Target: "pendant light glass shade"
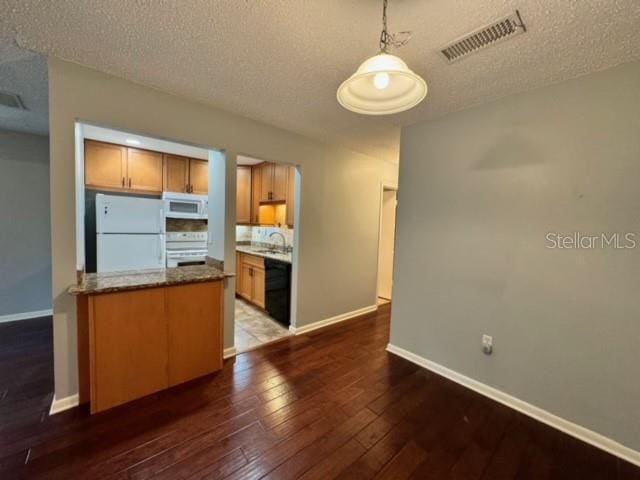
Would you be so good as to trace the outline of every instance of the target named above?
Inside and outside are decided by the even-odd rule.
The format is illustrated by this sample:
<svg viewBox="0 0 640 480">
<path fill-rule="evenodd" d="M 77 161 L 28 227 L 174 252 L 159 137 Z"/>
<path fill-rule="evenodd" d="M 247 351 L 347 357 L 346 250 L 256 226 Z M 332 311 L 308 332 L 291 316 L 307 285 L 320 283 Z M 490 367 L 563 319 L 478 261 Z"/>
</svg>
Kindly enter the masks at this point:
<svg viewBox="0 0 640 480">
<path fill-rule="evenodd" d="M 427 84 L 422 78 L 409 69 L 405 62 L 397 56 L 385 53 L 381 53 L 364 61 L 355 73 L 340 85 L 337 94 L 338 101 L 344 108 L 358 113 L 372 115 L 381 115 L 397 113 L 410 109 L 422 101 L 427 96 Z"/>
</svg>

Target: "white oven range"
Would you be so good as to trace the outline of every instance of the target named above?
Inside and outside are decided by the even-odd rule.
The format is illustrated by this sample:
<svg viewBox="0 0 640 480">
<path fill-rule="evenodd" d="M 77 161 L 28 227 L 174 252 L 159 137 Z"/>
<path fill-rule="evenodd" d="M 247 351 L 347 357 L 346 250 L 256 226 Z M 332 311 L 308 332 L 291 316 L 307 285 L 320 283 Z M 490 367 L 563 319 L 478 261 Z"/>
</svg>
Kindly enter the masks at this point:
<svg viewBox="0 0 640 480">
<path fill-rule="evenodd" d="M 166 264 L 167 268 L 205 264 L 207 255 L 207 246 L 208 232 L 166 232 Z"/>
</svg>

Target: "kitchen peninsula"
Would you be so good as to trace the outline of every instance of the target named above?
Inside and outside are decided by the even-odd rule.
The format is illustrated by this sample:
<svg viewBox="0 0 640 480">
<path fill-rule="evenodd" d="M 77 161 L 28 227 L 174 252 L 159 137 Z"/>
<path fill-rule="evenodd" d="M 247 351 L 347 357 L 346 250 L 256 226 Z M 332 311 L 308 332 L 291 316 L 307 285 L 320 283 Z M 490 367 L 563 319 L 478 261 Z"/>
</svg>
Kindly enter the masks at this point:
<svg viewBox="0 0 640 480">
<path fill-rule="evenodd" d="M 80 403 L 90 402 L 91 413 L 96 413 L 144 396 L 219 370 L 222 366 L 223 343 L 223 297 L 225 273 L 210 265 L 194 266 L 141 271 L 84 274 L 79 283 L 69 288 L 69 293 L 77 296 L 79 383 Z"/>
</svg>

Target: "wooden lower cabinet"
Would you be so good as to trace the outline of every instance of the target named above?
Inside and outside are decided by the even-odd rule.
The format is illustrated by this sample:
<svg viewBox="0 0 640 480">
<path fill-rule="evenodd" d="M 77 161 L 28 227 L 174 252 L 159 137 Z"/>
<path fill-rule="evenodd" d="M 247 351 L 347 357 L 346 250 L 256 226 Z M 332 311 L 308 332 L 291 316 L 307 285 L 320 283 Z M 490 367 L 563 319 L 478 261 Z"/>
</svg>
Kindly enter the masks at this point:
<svg viewBox="0 0 640 480">
<path fill-rule="evenodd" d="M 266 307 L 265 298 L 265 268 L 260 268 L 252 267 L 252 296 L 251 301 L 255 304 L 264 309 Z"/>
<path fill-rule="evenodd" d="M 146 290 L 89 296 L 90 396 L 92 414 L 164 389 L 168 388 L 167 365 L 168 338 L 164 308 L 164 289 L 144 289 Z"/>
<path fill-rule="evenodd" d="M 239 294 L 246 299 L 251 301 L 253 296 L 253 281 L 252 268 L 249 264 L 242 263 L 240 269 L 240 285 Z"/>
<path fill-rule="evenodd" d="M 165 289 L 166 315 L 168 326 L 168 382 L 170 387 L 207 374 L 222 368 L 222 357 L 221 353 L 222 335 L 221 323 L 223 318 L 222 305 L 223 285 L 221 281 L 211 283 L 199 283 L 170 287 Z"/>
<path fill-rule="evenodd" d="M 241 275 L 242 255 L 240 252 L 236 252 L 236 266 L 235 287 L 235 293 L 238 294 L 240 293 L 241 281 Z"/>
<path fill-rule="evenodd" d="M 262 308 L 266 308 L 265 295 L 265 283 L 266 277 L 263 258 L 253 255 L 237 252 L 237 264 L 236 293 L 248 301 Z"/>
<path fill-rule="evenodd" d="M 80 403 L 90 402 L 91 413 L 96 413 L 218 370 L 222 367 L 223 281 L 198 283 L 92 295 L 78 298 L 78 342 Z"/>
</svg>

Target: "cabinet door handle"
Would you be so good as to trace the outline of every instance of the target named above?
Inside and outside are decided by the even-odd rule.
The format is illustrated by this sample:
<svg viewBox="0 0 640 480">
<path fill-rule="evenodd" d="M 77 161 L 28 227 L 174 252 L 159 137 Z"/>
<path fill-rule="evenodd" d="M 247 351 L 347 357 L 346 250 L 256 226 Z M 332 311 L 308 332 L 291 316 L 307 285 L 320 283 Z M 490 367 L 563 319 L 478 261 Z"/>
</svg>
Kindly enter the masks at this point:
<svg viewBox="0 0 640 480">
<path fill-rule="evenodd" d="M 129 188 L 131 188 L 132 183 L 131 178 L 129 178 L 128 183 Z"/>
<path fill-rule="evenodd" d="M 122 187 L 125 187 L 125 178 L 123 175 L 122 180 Z"/>
</svg>

